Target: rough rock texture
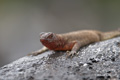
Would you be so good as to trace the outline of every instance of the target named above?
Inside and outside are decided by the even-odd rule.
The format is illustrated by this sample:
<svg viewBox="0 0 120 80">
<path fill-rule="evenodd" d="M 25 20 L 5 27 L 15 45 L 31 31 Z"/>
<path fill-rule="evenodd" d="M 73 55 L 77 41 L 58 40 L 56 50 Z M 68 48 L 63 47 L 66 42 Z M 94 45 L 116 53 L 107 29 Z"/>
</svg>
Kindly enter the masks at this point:
<svg viewBox="0 0 120 80">
<path fill-rule="evenodd" d="M 26 56 L 9 64 L 4 66 L 0 68 L 0 80 L 115 80 L 120 79 L 120 37 L 117 38 L 95 43 L 85 47 L 81 48 L 79 52 L 79 55 L 74 57 L 71 59 L 66 59 L 66 56 L 65 52 L 57 52 L 49 51 L 37 56 Z"/>
</svg>

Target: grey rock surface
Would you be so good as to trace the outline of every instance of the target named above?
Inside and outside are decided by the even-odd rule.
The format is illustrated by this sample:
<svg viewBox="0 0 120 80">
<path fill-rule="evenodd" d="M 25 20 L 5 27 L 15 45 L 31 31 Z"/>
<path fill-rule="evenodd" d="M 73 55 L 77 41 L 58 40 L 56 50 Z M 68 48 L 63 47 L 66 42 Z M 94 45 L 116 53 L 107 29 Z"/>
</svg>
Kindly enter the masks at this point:
<svg viewBox="0 0 120 80">
<path fill-rule="evenodd" d="M 120 79 L 120 37 L 118 37 L 116 38 L 104 41 L 91 44 L 80 49 L 79 54 L 79 55 L 72 58 L 72 59 L 70 58 L 66 59 L 66 53 L 61 51 L 57 52 L 51 51 L 49 51 L 37 56 L 26 56 L 15 61 L 11 63 L 0 68 L 0 80 L 116 80 Z"/>
</svg>

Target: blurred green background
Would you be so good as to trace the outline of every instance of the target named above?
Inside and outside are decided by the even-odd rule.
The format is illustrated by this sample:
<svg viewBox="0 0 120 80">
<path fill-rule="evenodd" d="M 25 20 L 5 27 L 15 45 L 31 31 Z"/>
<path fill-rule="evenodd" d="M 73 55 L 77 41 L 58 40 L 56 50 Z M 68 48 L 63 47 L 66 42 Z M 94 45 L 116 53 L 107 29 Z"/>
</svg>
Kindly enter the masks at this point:
<svg viewBox="0 0 120 80">
<path fill-rule="evenodd" d="M 106 31 L 118 29 L 120 25 L 120 1 L 118 0 L 0 0 L 0 66 L 2 66 L 22 57 L 26 55 L 30 52 L 40 49 L 42 46 L 40 42 L 39 41 L 39 33 L 42 32 L 48 32 L 63 33 L 76 30 L 85 29 L 95 29 L 103 31 Z"/>
</svg>

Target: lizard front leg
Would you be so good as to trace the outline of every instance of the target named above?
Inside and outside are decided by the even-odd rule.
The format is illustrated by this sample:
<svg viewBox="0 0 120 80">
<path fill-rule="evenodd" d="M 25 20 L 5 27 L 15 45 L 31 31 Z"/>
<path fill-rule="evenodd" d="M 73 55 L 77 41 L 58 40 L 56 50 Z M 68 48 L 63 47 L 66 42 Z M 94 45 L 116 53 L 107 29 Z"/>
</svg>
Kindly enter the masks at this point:
<svg viewBox="0 0 120 80">
<path fill-rule="evenodd" d="M 99 40 L 95 39 L 96 38 L 98 37 L 95 37 L 94 39 L 93 37 L 93 40 L 88 39 L 90 38 L 85 38 L 81 40 L 77 41 L 76 42 L 69 53 L 68 53 L 67 57 L 71 56 L 72 57 L 77 54 L 77 53 L 80 48 L 81 47 L 82 47 L 91 43 L 96 42 Z M 97 41 L 95 41 L 95 40 L 96 40 Z"/>
<path fill-rule="evenodd" d="M 76 42 L 73 47 L 71 51 L 69 51 L 71 52 L 67 51 L 67 57 L 72 57 L 77 54 L 77 53 L 81 46 L 80 41 L 76 41 Z"/>
<path fill-rule="evenodd" d="M 39 50 L 28 54 L 29 55 L 37 56 L 38 55 L 50 49 L 48 49 L 48 48 L 44 46 L 44 47 Z"/>
</svg>

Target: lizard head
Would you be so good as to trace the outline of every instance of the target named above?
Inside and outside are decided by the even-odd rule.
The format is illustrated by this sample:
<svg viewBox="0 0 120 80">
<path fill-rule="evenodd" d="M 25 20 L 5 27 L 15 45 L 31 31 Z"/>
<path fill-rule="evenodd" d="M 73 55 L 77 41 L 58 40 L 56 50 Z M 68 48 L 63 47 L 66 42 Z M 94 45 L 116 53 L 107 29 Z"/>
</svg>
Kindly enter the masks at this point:
<svg viewBox="0 0 120 80">
<path fill-rule="evenodd" d="M 50 32 L 41 32 L 40 35 L 40 42 L 49 49 L 54 50 L 55 50 L 55 48 L 59 45 L 60 41 L 60 40 L 59 36 L 54 33 Z"/>
<path fill-rule="evenodd" d="M 49 32 L 41 32 L 40 35 L 40 41 L 42 42 L 46 41 L 44 42 L 53 42 L 56 38 L 56 37 L 55 33 Z"/>
</svg>

